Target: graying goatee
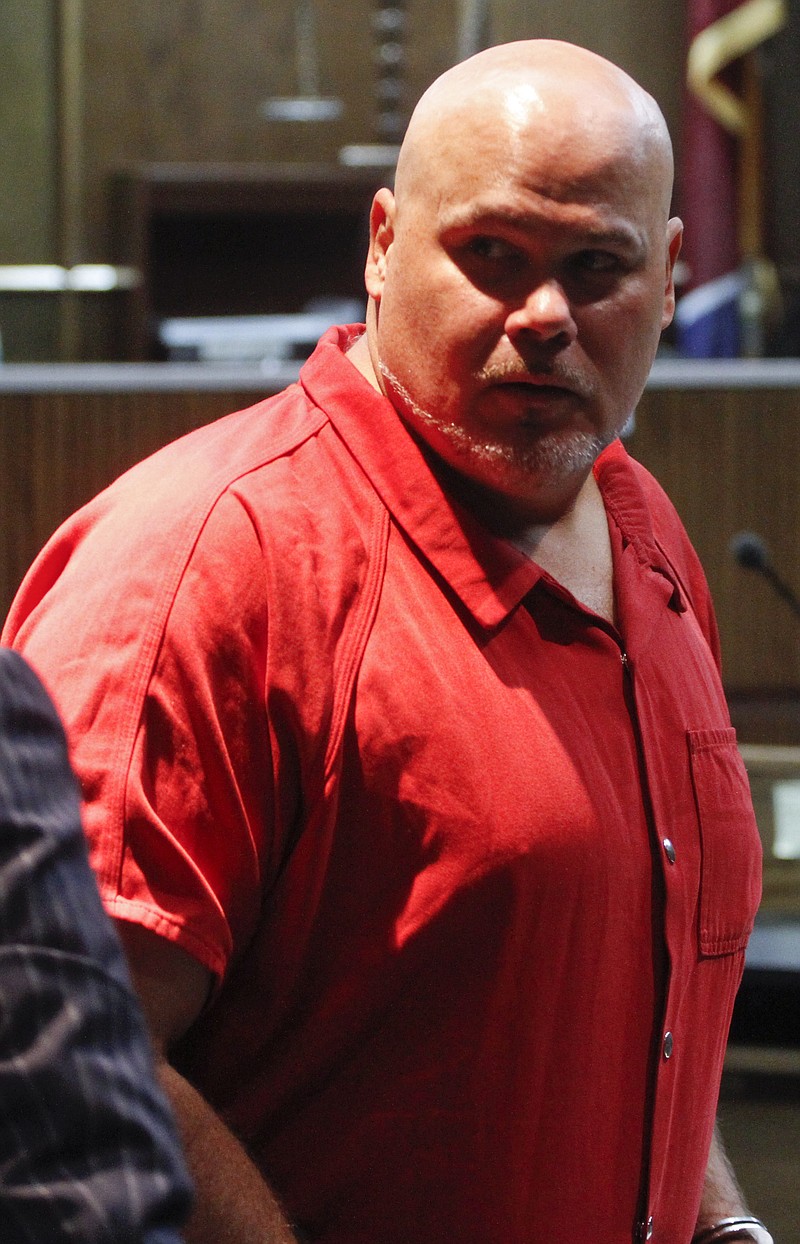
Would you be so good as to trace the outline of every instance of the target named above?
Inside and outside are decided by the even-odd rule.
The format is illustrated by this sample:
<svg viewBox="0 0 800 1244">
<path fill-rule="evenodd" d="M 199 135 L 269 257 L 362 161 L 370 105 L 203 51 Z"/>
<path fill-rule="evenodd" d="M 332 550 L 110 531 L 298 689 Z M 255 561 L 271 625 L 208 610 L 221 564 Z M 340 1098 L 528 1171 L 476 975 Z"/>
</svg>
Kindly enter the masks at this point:
<svg viewBox="0 0 800 1244">
<path fill-rule="evenodd" d="M 460 425 L 438 417 L 418 404 L 406 388 L 381 360 L 380 370 L 390 389 L 397 396 L 404 407 L 419 421 L 435 430 L 446 439 L 461 458 L 492 466 L 511 469 L 520 474 L 534 476 L 558 476 L 589 468 L 611 439 L 582 431 L 544 433 L 528 446 L 517 446 L 491 440 L 478 440 Z M 517 371 L 512 366 L 492 365 L 482 370 L 487 379 L 506 379 Z"/>
</svg>

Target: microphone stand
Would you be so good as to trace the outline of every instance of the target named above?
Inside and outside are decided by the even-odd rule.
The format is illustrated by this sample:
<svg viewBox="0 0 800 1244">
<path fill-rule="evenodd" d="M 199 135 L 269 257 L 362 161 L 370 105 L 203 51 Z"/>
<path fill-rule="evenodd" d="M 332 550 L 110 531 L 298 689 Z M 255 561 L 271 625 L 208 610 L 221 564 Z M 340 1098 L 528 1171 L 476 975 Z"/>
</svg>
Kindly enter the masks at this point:
<svg viewBox="0 0 800 1244">
<path fill-rule="evenodd" d="M 800 618 L 800 599 L 791 587 L 774 568 L 766 543 L 755 532 L 740 532 L 733 537 L 730 543 L 730 551 L 737 564 L 744 568 L 760 573 L 767 581 L 778 596 L 786 602 L 796 617 Z"/>
</svg>

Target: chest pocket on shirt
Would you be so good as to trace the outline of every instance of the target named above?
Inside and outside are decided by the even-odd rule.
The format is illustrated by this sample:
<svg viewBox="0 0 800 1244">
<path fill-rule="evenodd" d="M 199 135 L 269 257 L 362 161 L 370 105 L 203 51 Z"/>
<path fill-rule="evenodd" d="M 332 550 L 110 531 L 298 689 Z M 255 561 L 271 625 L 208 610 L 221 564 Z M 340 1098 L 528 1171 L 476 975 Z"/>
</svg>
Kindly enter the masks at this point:
<svg viewBox="0 0 800 1244">
<path fill-rule="evenodd" d="M 688 730 L 687 735 L 694 792 L 700 829 L 701 851 L 699 946 L 701 955 L 716 956 L 732 953 L 744 947 L 752 928 L 761 893 L 761 844 L 753 812 L 747 775 L 737 746 L 734 728 L 711 730 Z"/>
</svg>

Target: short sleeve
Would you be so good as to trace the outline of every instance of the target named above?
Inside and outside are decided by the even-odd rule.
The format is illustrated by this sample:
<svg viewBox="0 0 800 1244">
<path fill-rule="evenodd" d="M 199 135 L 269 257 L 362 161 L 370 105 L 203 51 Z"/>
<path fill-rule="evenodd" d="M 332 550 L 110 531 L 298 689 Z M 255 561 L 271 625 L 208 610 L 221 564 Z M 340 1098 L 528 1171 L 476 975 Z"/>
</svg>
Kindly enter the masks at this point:
<svg viewBox="0 0 800 1244">
<path fill-rule="evenodd" d="M 39 597 L 28 603 L 13 638 L 49 689 L 64 722 L 84 802 L 84 822 L 103 899 L 110 914 L 144 926 L 178 944 L 219 978 L 253 931 L 271 851 L 272 774 L 264 695 L 267 613 L 261 543 L 245 504 L 229 489 L 191 488 L 172 464 L 150 463 L 122 480 L 64 526 L 31 573 Z M 50 566 L 52 581 L 42 590 L 43 568 Z"/>
<path fill-rule="evenodd" d="M 132 919 L 175 941 L 221 978 L 230 960 L 249 941 L 257 921 L 273 845 L 271 747 L 264 700 L 267 618 L 263 570 L 258 542 L 240 501 L 227 492 L 215 505 L 201 531 L 177 585 L 143 696 L 125 780 L 123 804 L 117 811 L 102 870 L 107 908 L 118 917 Z M 102 831 L 91 834 L 95 843 L 107 837 Z"/>
</svg>

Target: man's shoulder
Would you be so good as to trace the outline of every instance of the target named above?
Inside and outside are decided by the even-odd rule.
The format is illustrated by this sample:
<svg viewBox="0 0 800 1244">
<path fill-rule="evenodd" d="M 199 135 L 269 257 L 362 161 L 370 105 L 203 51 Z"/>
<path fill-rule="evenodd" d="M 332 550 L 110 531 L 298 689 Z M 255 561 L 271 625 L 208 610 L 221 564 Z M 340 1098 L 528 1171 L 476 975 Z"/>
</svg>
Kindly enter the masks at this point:
<svg viewBox="0 0 800 1244">
<path fill-rule="evenodd" d="M 95 633 L 106 613 L 116 614 L 122 597 L 128 610 L 167 604 L 207 531 L 216 549 L 227 548 L 226 566 L 252 565 L 265 533 L 279 542 L 289 540 L 287 513 L 303 511 L 303 498 L 324 488 L 332 507 L 337 506 L 333 461 L 344 452 L 323 411 L 296 385 L 278 395 L 191 431 L 129 469 L 62 525 L 35 560 L 15 600 L 4 629 L 4 642 L 16 644 L 18 632 L 46 596 L 51 606 L 57 597 L 65 607 L 93 612 Z"/>
<path fill-rule="evenodd" d="M 310 392 L 308 380 L 322 378 L 340 395 L 347 394 L 356 374 L 330 333 L 326 335 L 301 370 L 298 381 L 276 394 L 199 427 L 166 445 L 132 468 L 118 483 L 132 476 L 135 492 L 144 474 L 155 480 L 163 476 L 173 486 L 170 493 L 177 502 L 207 489 L 220 490 L 293 455 L 331 424 L 326 408 L 327 386 L 315 395 Z M 335 453 L 340 440 L 332 435 L 327 442 L 331 453 Z"/>
<path fill-rule="evenodd" d="M 328 425 L 326 414 L 308 399 L 300 386 L 295 385 L 280 394 L 196 428 L 134 465 L 65 522 L 53 540 L 66 552 L 88 542 L 97 551 L 104 547 L 117 559 L 123 549 L 141 561 L 159 560 L 168 549 L 173 556 L 192 545 L 223 498 L 234 494 L 240 503 L 225 510 L 231 519 L 238 511 L 246 526 L 249 502 L 263 506 L 271 497 L 277 506 L 288 479 L 303 479 L 303 471 L 286 469 L 319 435 Z M 323 457 L 336 452 L 336 438 L 328 437 L 329 446 L 318 451 Z"/>
<path fill-rule="evenodd" d="M 240 479 L 294 452 L 326 425 L 327 418 L 323 411 L 309 400 L 299 385 L 293 385 L 280 393 L 198 427 L 164 446 L 134 466 L 111 485 L 112 494 L 130 492 L 140 506 L 145 499 L 141 485 L 157 486 L 162 479 L 166 482 L 164 501 L 180 505 L 210 489 L 223 489 Z"/>
</svg>

